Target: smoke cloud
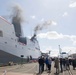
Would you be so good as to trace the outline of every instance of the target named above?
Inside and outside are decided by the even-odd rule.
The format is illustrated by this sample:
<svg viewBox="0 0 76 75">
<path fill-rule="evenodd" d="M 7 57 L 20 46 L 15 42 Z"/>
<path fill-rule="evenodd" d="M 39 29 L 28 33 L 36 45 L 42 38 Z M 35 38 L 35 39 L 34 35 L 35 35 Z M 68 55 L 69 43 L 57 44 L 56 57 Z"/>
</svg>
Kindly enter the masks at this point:
<svg viewBox="0 0 76 75">
<path fill-rule="evenodd" d="M 16 5 L 12 6 L 11 13 L 11 15 L 10 15 L 12 19 L 12 23 L 17 23 L 17 22 L 21 24 L 24 20 L 22 14 L 23 11 L 21 7 L 19 6 L 21 5 L 15 4 Z"/>
<path fill-rule="evenodd" d="M 16 5 L 12 6 L 11 12 L 11 16 L 10 14 L 12 21 L 12 23 L 14 26 L 16 36 L 18 37 L 22 36 L 22 33 L 21 26 L 22 28 L 21 24 L 24 20 L 22 15 L 23 13 L 21 12 L 23 12 L 21 7 L 19 6 L 21 5 L 15 4 Z"/>
<path fill-rule="evenodd" d="M 48 28 L 48 26 L 52 25 L 56 25 L 56 22 L 55 22 L 51 20 L 47 21 L 46 21 L 42 24 L 38 24 L 34 29 L 35 34 L 39 31 L 43 30 L 44 28 Z"/>
</svg>

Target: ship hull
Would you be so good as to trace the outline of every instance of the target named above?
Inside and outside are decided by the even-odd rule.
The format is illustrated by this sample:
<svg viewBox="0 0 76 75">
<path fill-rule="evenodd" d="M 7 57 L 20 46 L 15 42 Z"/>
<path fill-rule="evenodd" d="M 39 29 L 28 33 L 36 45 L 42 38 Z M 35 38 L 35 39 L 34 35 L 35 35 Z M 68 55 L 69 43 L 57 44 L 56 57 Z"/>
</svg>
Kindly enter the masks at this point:
<svg viewBox="0 0 76 75">
<path fill-rule="evenodd" d="M 29 57 L 29 60 L 31 55 L 32 59 L 39 59 L 37 58 L 42 55 L 41 54 L 40 48 L 38 42 L 34 37 L 31 39 L 27 38 L 27 37 L 23 39 L 22 37 L 20 41 L 19 40 L 19 36 L 18 38 L 15 34 L 14 26 L 1 17 L 0 18 L 0 64 L 4 63 L 2 64 L 8 64 L 9 62 L 18 63 L 22 62 L 22 61 L 26 62 Z M 26 44 L 25 42 L 26 40 Z M 21 57 L 22 56 L 24 57 Z"/>
<path fill-rule="evenodd" d="M 0 50 L 0 66 L 3 65 L 9 65 L 10 62 L 13 62 L 15 65 L 17 63 L 22 64 L 24 61 L 24 63 L 28 62 L 26 58 L 19 57 L 11 54 L 3 51 L 4 50 Z"/>
</svg>

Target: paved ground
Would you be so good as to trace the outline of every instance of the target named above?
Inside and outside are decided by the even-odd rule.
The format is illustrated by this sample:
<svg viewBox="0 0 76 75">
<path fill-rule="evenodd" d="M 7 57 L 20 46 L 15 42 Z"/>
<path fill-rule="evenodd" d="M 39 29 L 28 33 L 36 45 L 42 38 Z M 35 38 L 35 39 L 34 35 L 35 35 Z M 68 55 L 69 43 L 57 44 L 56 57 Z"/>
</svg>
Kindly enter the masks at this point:
<svg viewBox="0 0 76 75">
<path fill-rule="evenodd" d="M 36 75 L 37 72 L 38 74 L 38 63 L 30 63 L 21 65 L 8 66 L 4 67 L 0 67 L 0 75 Z M 76 70 L 72 70 L 72 65 L 71 67 L 71 71 L 64 71 L 63 73 L 59 73 L 59 74 L 60 75 L 76 75 Z M 45 71 L 40 75 L 59 75 L 57 74 L 55 74 L 55 69 L 53 64 L 52 63 L 52 68 L 51 73 L 47 73 L 47 71 Z"/>
<path fill-rule="evenodd" d="M 38 72 L 38 63 L 29 63 L 27 64 L 20 65 L 8 66 L 4 67 L 0 67 L 0 75 L 4 74 L 3 75 L 5 74 L 10 75 L 28 75 L 34 74 Z M 19 73 L 20 73 L 21 74 L 19 74 Z"/>
</svg>

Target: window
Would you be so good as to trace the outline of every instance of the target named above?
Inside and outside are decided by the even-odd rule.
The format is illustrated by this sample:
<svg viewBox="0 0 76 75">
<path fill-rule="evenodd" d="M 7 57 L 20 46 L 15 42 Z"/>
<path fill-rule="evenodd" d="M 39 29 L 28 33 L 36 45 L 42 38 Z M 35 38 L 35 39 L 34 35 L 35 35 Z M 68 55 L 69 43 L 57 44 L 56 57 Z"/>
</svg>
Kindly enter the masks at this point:
<svg viewBox="0 0 76 75">
<path fill-rule="evenodd" d="M 0 37 L 3 37 L 3 34 L 1 30 L 0 33 Z"/>
</svg>

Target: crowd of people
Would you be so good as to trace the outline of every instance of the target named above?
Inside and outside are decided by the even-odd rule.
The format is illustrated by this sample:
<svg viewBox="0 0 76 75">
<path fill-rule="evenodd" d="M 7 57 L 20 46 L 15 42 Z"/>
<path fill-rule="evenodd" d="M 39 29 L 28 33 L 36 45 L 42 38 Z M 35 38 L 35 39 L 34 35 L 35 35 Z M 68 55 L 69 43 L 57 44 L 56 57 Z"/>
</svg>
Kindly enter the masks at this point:
<svg viewBox="0 0 76 75">
<path fill-rule="evenodd" d="M 39 66 L 39 73 L 42 73 L 44 71 L 44 67 L 46 64 L 46 70 L 49 74 L 51 71 L 52 62 L 54 62 L 54 68 L 56 68 L 56 73 L 62 72 L 66 70 L 70 70 L 70 65 L 73 66 L 73 70 L 75 70 L 76 66 L 76 58 L 69 59 L 68 57 L 64 58 L 59 58 L 57 57 L 53 59 L 55 60 L 52 60 L 52 58 L 48 56 L 48 57 L 41 56 L 41 58 L 40 56 L 38 60 Z"/>
<path fill-rule="evenodd" d="M 51 65 L 52 61 L 50 57 L 48 57 L 44 58 L 44 56 L 40 56 L 42 57 L 39 57 L 38 61 L 39 65 L 39 73 L 42 73 L 44 70 L 44 66 L 46 63 L 46 70 L 48 70 L 48 72 L 51 72 Z"/>
</svg>

